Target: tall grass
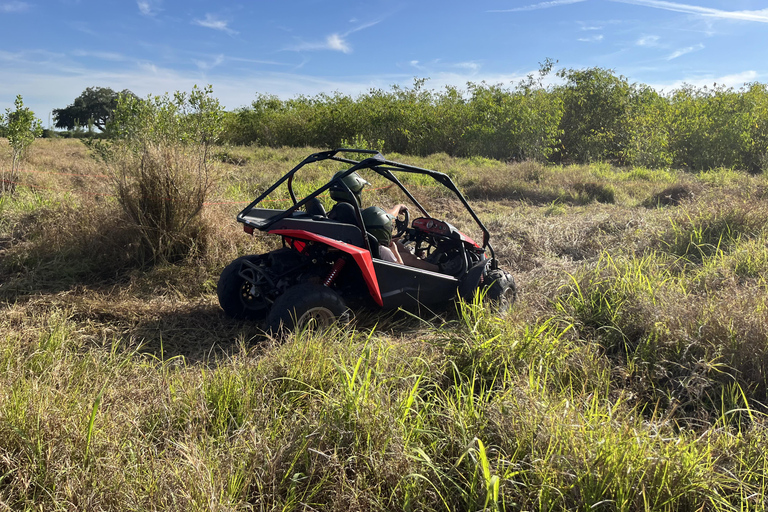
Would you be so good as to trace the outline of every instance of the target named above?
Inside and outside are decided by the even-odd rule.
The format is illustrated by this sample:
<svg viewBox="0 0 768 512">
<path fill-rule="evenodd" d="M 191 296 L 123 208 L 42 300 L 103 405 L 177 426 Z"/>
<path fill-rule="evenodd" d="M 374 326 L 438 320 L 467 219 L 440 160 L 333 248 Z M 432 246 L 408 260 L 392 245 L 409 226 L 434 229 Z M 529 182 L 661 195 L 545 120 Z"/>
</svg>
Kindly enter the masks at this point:
<svg viewBox="0 0 768 512">
<path fill-rule="evenodd" d="M 9 509 L 211 510 L 764 510 L 768 466 L 766 464 L 766 256 L 762 201 L 764 177 L 723 171 L 705 176 L 635 169 L 616 170 L 604 165 L 548 167 L 535 162 L 512 164 L 486 159 L 458 159 L 443 155 L 404 158 L 411 163 L 448 172 L 465 188 L 475 187 L 471 201 L 493 234 L 492 242 L 502 265 L 512 270 L 521 289 L 515 308 L 501 318 L 475 300 L 461 303 L 455 312 L 431 318 L 373 315 L 374 321 L 323 333 L 301 332 L 279 342 L 264 335 L 257 325 L 230 321 L 220 314 L 213 291 L 219 268 L 241 253 L 259 253 L 275 241 L 243 236 L 233 218 L 239 205 L 207 205 L 207 257 L 160 264 L 141 272 L 127 262 L 115 265 L 98 280 L 87 278 L 108 251 L 99 211 L 118 208 L 113 199 L 83 199 L 73 178 L 55 178 L 71 192 L 24 189 L 0 205 L 0 501 Z M 253 157 L 242 164 L 226 162 L 213 196 L 245 201 L 308 151 L 228 147 L 229 153 Z M 427 184 L 412 184 L 432 213 L 469 232 L 472 221 L 457 213 L 456 203 Z M 75 174 L 95 173 L 93 161 L 70 156 L 69 141 L 57 141 L 67 156 L 58 162 Z M 576 185 L 594 183 L 614 191 L 614 202 L 580 199 Z M 39 170 L 52 169 L 51 145 L 42 144 L 29 155 Z M 677 184 L 696 193 L 673 202 L 651 202 Z M 382 203 L 399 200 L 391 191 L 368 191 L 366 201 Z M 334 168 L 314 173 L 308 181 L 321 185 Z M 562 194 L 560 201 L 536 201 L 554 190 Z M 529 187 L 524 198 L 511 194 L 518 183 Z M 40 176 L 30 183 L 47 186 L 51 177 Z M 495 192 L 484 197 L 483 182 Z"/>
<path fill-rule="evenodd" d="M 546 325 L 531 329 L 486 318 L 470 325 L 440 326 L 420 340 L 395 342 L 375 333 L 339 332 L 326 339 L 306 332 L 281 345 L 266 346 L 256 359 L 245 346 L 210 369 L 142 355 L 134 347 L 111 344 L 83 351 L 89 343 L 78 335 L 70 318 L 52 318 L 35 338 L 5 340 L 0 451 L 4 467 L 0 497 L 9 507 L 146 509 L 167 508 L 303 509 L 308 507 L 338 510 L 575 509 L 606 507 L 617 510 L 731 509 L 737 503 L 746 509 L 759 509 L 765 487 L 764 434 L 756 411 L 752 426 L 732 433 L 728 410 L 706 432 L 678 428 L 663 414 L 640 415 L 616 389 L 609 371 L 589 375 L 592 386 L 556 385 L 548 375 L 568 367 L 576 372 L 581 358 L 602 359 L 596 346 L 583 346 L 564 329 Z M 460 353 L 444 349 L 440 339 L 455 333 L 472 338 L 495 333 L 502 371 L 493 379 L 479 378 L 487 363 L 479 356 L 473 364 L 459 363 Z M 520 346 L 539 355 L 521 360 Z"/>
</svg>

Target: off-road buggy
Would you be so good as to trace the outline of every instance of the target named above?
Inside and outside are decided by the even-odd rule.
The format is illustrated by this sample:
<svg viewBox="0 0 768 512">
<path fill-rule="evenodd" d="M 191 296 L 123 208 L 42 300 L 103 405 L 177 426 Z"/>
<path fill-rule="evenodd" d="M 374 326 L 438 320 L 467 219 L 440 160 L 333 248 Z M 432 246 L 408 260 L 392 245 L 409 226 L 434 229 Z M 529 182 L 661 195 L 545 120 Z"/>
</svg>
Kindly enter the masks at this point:
<svg viewBox="0 0 768 512">
<path fill-rule="evenodd" d="M 349 317 L 349 308 L 368 308 L 376 310 L 440 308 L 459 298 L 471 299 L 478 290 L 497 309 L 504 311 L 516 300 L 516 286 L 511 274 L 499 268 L 490 240 L 490 234 L 449 176 L 443 173 L 386 160 L 378 151 L 338 149 L 310 155 L 271 186 L 236 216 L 250 235 L 256 230 L 281 237 L 283 247 L 264 254 L 243 256 L 233 261 L 222 271 L 217 288 L 219 303 L 228 316 L 241 319 L 266 320 L 267 328 L 273 331 L 313 325 L 324 328 L 337 320 L 346 321 Z M 440 273 L 380 260 L 378 240 L 366 232 L 359 203 L 346 204 L 346 215 L 334 215 L 335 206 L 327 212 L 320 199 L 332 187 L 349 190 L 343 179 L 353 173 L 375 173 L 396 186 L 423 215 L 410 223 L 408 211 L 395 220 L 395 237 L 399 237 L 418 255 L 439 267 Z M 481 246 L 447 222 L 431 217 L 402 182 L 403 172 L 430 177 L 455 195 L 482 232 Z M 340 162 L 349 168 L 335 174 L 328 183 L 298 201 L 294 187 L 298 172 L 307 165 L 327 160 Z M 286 209 L 263 208 L 269 195 L 281 187 L 286 187 L 292 206 Z M 346 158 L 350 154 L 358 159 Z"/>
</svg>

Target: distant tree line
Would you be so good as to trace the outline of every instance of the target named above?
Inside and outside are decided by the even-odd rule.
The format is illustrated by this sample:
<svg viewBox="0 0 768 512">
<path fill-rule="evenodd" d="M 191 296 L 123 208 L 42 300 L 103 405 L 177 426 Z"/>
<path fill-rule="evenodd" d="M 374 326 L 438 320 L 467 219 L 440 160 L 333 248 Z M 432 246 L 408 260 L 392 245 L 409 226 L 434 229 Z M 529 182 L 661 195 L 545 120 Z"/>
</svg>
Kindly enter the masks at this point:
<svg viewBox="0 0 768 512">
<path fill-rule="evenodd" d="M 600 68 L 560 70 L 561 85 L 545 86 L 542 81 L 553 63 L 547 62 L 537 75 L 510 86 L 469 83 L 465 89 L 449 86 L 437 91 L 424 88 L 424 79 L 417 79 L 411 88 L 374 89 L 356 97 L 338 93 L 301 96 L 286 100 L 260 93 L 250 106 L 229 113 L 223 139 L 229 143 L 288 146 L 338 147 L 345 143 L 365 144 L 388 152 L 422 155 L 442 152 L 455 156 L 480 156 L 505 160 L 531 159 L 561 163 L 605 161 L 621 165 L 687 168 L 693 170 L 730 166 L 758 173 L 768 167 L 768 91 L 765 84 L 753 83 L 737 90 L 719 85 L 699 88 L 687 85 L 668 93 L 660 93 L 645 85 L 632 83 L 612 71 Z"/>
<path fill-rule="evenodd" d="M 512 85 L 470 83 L 464 88 L 449 86 L 437 91 L 425 87 L 426 79 L 416 79 L 411 87 L 392 86 L 389 90 L 373 89 L 356 97 L 339 93 L 300 96 L 284 101 L 273 95 L 258 94 L 250 106 L 227 113 L 221 142 L 272 146 L 317 147 L 365 146 L 388 152 L 421 155 L 443 152 L 453 156 L 479 156 L 510 161 L 535 160 L 562 163 L 580 163 L 604 161 L 620 165 L 685 168 L 693 170 L 724 167 L 760 172 L 768 168 L 768 91 L 765 84 L 751 83 L 737 90 L 726 86 L 698 87 L 686 85 L 665 94 L 645 85 L 633 83 L 605 68 L 560 70 L 558 85 L 544 85 L 544 79 L 553 67 L 549 59 L 538 72 Z M 110 116 L 120 95 L 134 95 L 128 90 L 119 93 L 107 88 L 90 87 L 67 108 L 53 110 L 56 127 L 82 130 L 82 126 L 96 126 L 108 137 Z"/>
</svg>

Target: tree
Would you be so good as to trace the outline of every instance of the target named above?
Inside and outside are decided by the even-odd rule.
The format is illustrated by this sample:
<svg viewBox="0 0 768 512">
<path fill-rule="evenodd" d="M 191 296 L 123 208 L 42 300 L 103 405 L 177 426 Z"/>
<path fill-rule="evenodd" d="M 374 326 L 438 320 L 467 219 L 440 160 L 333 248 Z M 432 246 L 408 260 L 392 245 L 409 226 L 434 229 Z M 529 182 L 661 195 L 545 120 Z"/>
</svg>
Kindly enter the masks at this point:
<svg viewBox="0 0 768 512">
<path fill-rule="evenodd" d="M 29 146 L 33 143 L 35 138 L 42 135 L 42 124 L 31 110 L 23 105 L 22 95 L 17 95 L 15 102 L 15 110 L 6 109 L 5 114 L 2 119 L 12 155 L 11 172 L 2 171 L 0 187 L 0 193 L 13 193 L 15 186 L 20 162 L 26 155 Z"/>
<path fill-rule="evenodd" d="M 74 103 L 62 109 L 53 109 L 53 115 L 56 128 L 69 129 L 92 125 L 103 131 L 110 120 L 120 96 L 135 96 L 132 92 L 126 89 L 118 93 L 109 88 L 95 87 L 87 87 L 80 96 L 75 99 Z"/>
</svg>

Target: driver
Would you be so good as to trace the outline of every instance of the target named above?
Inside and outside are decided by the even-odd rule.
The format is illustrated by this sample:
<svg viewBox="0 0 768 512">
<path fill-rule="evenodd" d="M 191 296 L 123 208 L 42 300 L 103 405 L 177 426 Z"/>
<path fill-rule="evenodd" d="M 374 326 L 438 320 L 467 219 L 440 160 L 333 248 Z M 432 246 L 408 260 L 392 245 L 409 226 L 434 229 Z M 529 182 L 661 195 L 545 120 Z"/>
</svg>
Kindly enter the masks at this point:
<svg viewBox="0 0 768 512">
<path fill-rule="evenodd" d="M 392 239 L 393 220 L 395 217 L 394 212 L 400 212 L 400 207 L 405 208 L 405 205 L 397 205 L 388 212 L 377 206 L 371 206 L 362 211 L 362 218 L 368 232 L 376 238 L 379 243 L 379 253 L 381 259 L 435 272 L 439 271 L 438 265 L 433 264 L 419 258 L 412 253 L 398 240 L 396 241 Z"/>
<path fill-rule="evenodd" d="M 398 204 L 386 211 L 379 207 L 372 206 L 362 211 L 362 219 L 366 229 L 379 241 L 380 246 L 379 250 L 381 259 L 436 272 L 440 271 L 438 265 L 430 263 L 419 258 L 412 253 L 399 241 L 392 241 L 393 219 L 397 218 L 400 214 L 409 211 L 405 204 Z M 329 192 L 330 197 L 337 202 L 328 213 L 328 218 L 347 223 L 357 224 L 353 204 L 362 205 L 362 192 L 365 186 L 371 184 L 354 172 L 339 179 L 349 190 L 333 182 L 346 171 L 342 170 L 334 174 Z"/>
</svg>

